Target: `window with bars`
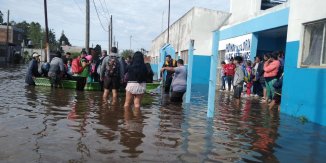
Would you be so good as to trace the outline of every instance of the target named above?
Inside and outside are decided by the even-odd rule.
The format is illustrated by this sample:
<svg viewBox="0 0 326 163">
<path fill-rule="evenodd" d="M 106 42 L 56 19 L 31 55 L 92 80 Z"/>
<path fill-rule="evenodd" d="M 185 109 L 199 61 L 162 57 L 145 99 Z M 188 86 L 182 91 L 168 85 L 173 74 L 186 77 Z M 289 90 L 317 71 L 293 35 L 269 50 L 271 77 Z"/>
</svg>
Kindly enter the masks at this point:
<svg viewBox="0 0 326 163">
<path fill-rule="evenodd" d="M 303 38 L 301 46 L 302 46 L 301 59 L 300 66 L 303 67 L 325 67 L 326 69 L 326 19 L 316 21 L 304 24 L 304 31 Z"/>
</svg>

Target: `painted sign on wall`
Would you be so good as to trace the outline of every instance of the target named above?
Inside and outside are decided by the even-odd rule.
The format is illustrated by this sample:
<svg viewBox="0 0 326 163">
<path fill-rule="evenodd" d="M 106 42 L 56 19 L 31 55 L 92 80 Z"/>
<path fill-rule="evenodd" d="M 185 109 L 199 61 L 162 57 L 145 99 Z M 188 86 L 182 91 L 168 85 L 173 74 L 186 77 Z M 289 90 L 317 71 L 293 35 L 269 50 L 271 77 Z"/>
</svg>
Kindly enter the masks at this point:
<svg viewBox="0 0 326 163">
<path fill-rule="evenodd" d="M 226 60 L 230 60 L 231 57 L 240 56 L 242 56 L 245 60 L 249 60 L 250 58 L 251 48 L 251 44 L 252 34 L 247 34 L 249 35 L 245 35 L 229 39 L 220 41 L 219 44 L 219 50 L 225 50 L 225 58 Z"/>
</svg>

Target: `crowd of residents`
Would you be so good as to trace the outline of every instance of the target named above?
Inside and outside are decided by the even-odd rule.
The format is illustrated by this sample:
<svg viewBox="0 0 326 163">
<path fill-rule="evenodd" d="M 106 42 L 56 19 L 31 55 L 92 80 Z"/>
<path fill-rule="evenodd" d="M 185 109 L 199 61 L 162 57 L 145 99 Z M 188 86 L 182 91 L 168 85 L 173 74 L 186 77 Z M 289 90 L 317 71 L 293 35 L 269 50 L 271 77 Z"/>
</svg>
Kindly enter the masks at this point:
<svg viewBox="0 0 326 163">
<path fill-rule="evenodd" d="M 95 82 L 99 82 L 103 92 L 103 100 L 108 101 L 111 97 L 113 105 L 117 103 L 119 90 L 120 92 L 125 89 L 126 95 L 124 107 L 130 107 L 133 105 L 135 109 L 139 109 L 143 97 L 146 90 L 146 83 L 153 83 L 153 78 L 154 74 L 149 63 L 145 63 L 143 53 L 138 51 L 131 56 L 126 57 L 126 59 L 119 57 L 117 47 L 112 47 L 109 55 L 106 50 L 103 50 L 101 56 L 94 59 L 92 54 L 88 54 L 84 49 L 77 57 L 72 58 L 71 53 L 67 52 L 63 57 L 60 51 L 56 52 L 50 62 L 43 63 L 40 67 L 40 55 L 37 53 L 33 53 L 27 72 L 25 82 L 29 85 L 35 85 L 34 81 L 36 77 L 47 77 L 54 88 L 59 87 L 63 79 L 76 81 L 76 90 L 82 90 L 89 84 Z M 186 90 L 186 69 L 183 64 L 183 60 L 179 59 L 178 61 L 173 60 L 169 54 L 166 58 L 166 64 L 164 65 L 161 71 L 167 73 L 166 80 L 164 87 L 166 93 L 171 92 L 171 102 L 182 102 L 182 97 Z"/>
<path fill-rule="evenodd" d="M 245 60 L 240 56 L 231 57 L 227 62 L 223 61 L 221 63 L 221 72 L 220 70 L 221 78 L 221 91 L 233 91 L 233 96 L 237 104 L 240 104 L 241 97 L 248 98 L 254 97 L 259 98 L 260 96 L 262 103 L 268 103 L 270 109 L 274 108 L 276 105 L 280 110 L 279 105 L 281 101 L 281 95 L 283 78 L 284 62 L 284 52 L 274 52 L 272 53 L 268 53 L 261 55 L 255 57 L 253 63 L 249 60 Z"/>
</svg>

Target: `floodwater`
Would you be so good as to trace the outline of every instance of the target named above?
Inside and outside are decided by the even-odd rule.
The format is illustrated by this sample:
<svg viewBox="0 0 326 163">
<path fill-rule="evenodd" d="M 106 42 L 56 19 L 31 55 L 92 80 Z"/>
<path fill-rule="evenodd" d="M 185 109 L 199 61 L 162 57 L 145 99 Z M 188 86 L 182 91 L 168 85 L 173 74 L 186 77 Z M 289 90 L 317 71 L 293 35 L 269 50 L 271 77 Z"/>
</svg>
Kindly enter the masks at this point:
<svg viewBox="0 0 326 163">
<path fill-rule="evenodd" d="M 326 127 L 307 122 L 303 123 L 298 119 L 270 111 L 257 100 L 250 100 L 244 99 L 240 108 L 235 107 L 232 102 L 232 96 L 227 93 L 217 93 L 216 115 L 210 119 L 206 118 L 207 103 L 206 96 L 202 96 L 208 89 L 198 86 L 194 86 L 194 95 L 191 105 L 187 106 L 169 104 L 164 96 L 153 96 L 152 103 L 141 108 L 141 113 L 122 109 L 123 100 L 121 96 L 119 105 L 112 106 L 101 101 L 101 92 L 78 92 L 74 90 L 54 89 L 47 87 L 29 87 L 24 85 L 24 77 L 27 65 L 7 65 L 0 68 L 0 162 L 197 162 L 324 162 L 326 150 Z"/>
</svg>

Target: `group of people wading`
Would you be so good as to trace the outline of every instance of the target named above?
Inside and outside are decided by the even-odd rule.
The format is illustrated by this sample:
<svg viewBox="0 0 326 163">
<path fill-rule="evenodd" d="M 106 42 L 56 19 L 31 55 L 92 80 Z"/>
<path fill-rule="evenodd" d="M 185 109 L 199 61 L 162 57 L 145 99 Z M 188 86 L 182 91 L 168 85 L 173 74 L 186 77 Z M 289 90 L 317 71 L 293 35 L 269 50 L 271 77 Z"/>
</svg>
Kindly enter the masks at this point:
<svg viewBox="0 0 326 163">
<path fill-rule="evenodd" d="M 231 86 L 233 87 L 234 95 L 235 100 L 239 105 L 240 99 L 244 87 L 246 89 L 243 96 L 247 98 L 253 96 L 257 97 L 261 97 L 263 103 L 268 103 L 271 110 L 275 105 L 278 105 L 278 109 L 281 101 L 281 95 L 283 78 L 284 62 L 284 52 L 274 52 L 272 53 L 268 53 L 261 56 L 256 56 L 253 64 L 250 60 L 244 61 L 241 56 L 237 56 L 229 60 L 227 64 L 223 61 L 221 63 L 222 68 L 220 73 L 221 75 L 221 91 L 226 90 L 226 82 L 228 85 L 227 90 L 231 92 Z"/>
<path fill-rule="evenodd" d="M 73 59 L 68 51 L 65 56 L 61 56 L 61 52 L 57 52 L 50 62 L 42 64 L 39 70 L 40 55 L 37 53 L 33 53 L 26 75 L 25 82 L 30 85 L 35 85 L 34 79 L 41 76 L 49 78 L 52 87 L 59 87 L 62 79 L 67 79 L 76 81 L 76 90 L 83 90 L 86 85 L 93 82 L 99 82 L 103 91 L 103 100 L 107 101 L 112 91 L 112 104 L 117 103 L 119 90 L 125 89 L 126 95 L 124 106 L 126 107 L 130 107 L 133 101 L 134 108 L 140 108 L 142 98 L 146 90 L 146 83 L 153 82 L 153 76 L 154 74 L 149 63 L 144 63 L 144 54 L 138 51 L 134 53 L 132 57 L 123 58 L 118 56 L 117 49 L 116 47 L 112 47 L 109 56 L 105 50 L 102 51 L 102 55 L 96 60 L 93 60 L 93 55 L 87 55 L 86 51 L 81 51 L 80 55 Z M 166 58 L 166 62 L 162 67 L 161 72 L 167 71 L 166 81 L 164 86 L 166 92 L 170 92 L 172 89 L 171 101 L 176 102 L 182 102 L 182 97 L 186 90 L 186 69 L 183 64 L 183 60 L 179 59 L 178 61 L 173 60 L 169 54 Z"/>
</svg>

